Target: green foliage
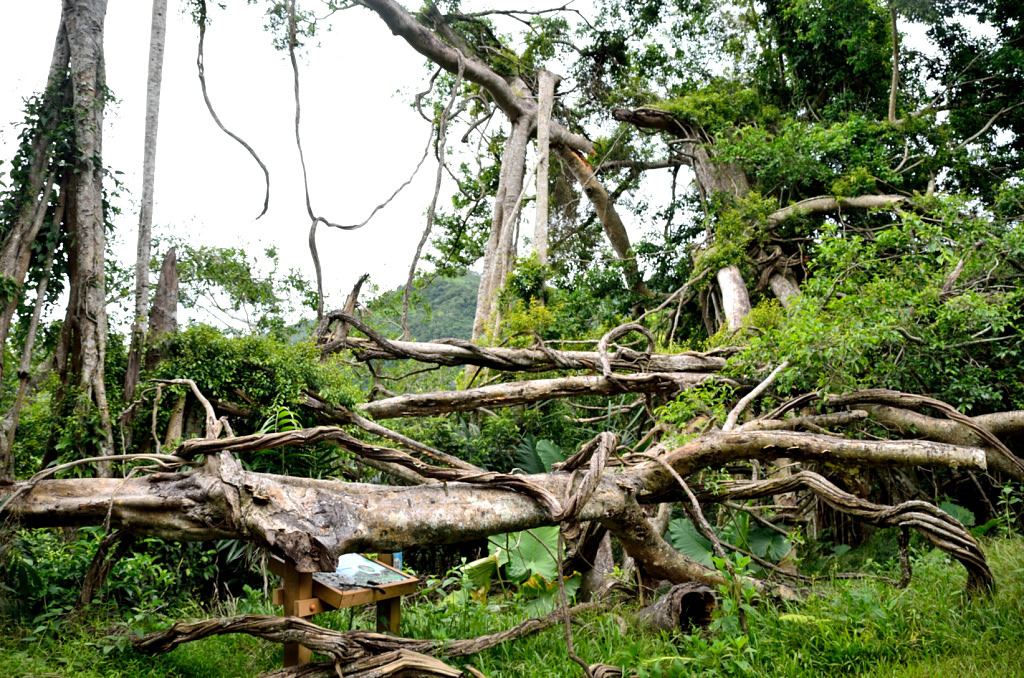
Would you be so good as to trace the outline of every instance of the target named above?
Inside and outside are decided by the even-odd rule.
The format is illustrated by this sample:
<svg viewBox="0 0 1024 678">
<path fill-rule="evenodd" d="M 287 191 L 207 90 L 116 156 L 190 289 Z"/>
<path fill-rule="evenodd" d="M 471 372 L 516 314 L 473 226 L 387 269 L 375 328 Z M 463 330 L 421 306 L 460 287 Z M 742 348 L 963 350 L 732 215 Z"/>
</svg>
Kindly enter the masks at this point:
<svg viewBox="0 0 1024 678">
<path fill-rule="evenodd" d="M 818 122 L 786 118 L 775 123 L 743 126 L 719 138 L 716 148 L 722 161 L 737 163 L 745 169 L 763 194 L 780 197 L 784 201 L 795 201 L 820 195 L 855 196 L 920 185 L 921 172 L 906 174 L 893 172 L 892 155 L 898 152 L 922 152 L 938 140 L 925 135 L 931 130 L 919 121 L 899 129 L 861 114 L 851 114 L 838 121 Z M 925 163 L 928 169 L 935 169 L 931 163 Z"/>
<path fill-rule="evenodd" d="M 545 614 L 554 608 L 559 602 L 558 564 L 556 559 L 559 555 L 559 526 L 546 526 L 515 533 L 494 536 L 489 538 L 491 556 L 496 559 L 496 565 L 504 568 L 504 573 L 508 580 L 518 585 L 520 593 L 526 598 L 525 613 L 533 615 Z M 567 599 L 571 599 L 579 587 L 582 577 L 578 573 L 564 577 L 564 591 Z"/>
<path fill-rule="evenodd" d="M 534 249 L 529 255 L 518 259 L 512 272 L 508 275 L 502 294 L 502 300 L 506 303 L 516 300 L 528 303 L 538 300 L 543 301 L 545 297 L 545 281 L 551 277 L 550 270 L 539 262 L 537 253 Z"/>
<path fill-rule="evenodd" d="M 730 265 L 736 265 L 743 269 L 748 269 L 748 249 L 755 245 L 762 246 L 767 237 L 767 231 L 764 227 L 768 214 L 775 208 L 775 200 L 770 197 L 766 198 L 756 191 L 751 191 L 744 196 L 736 198 L 720 194 L 714 196 L 715 208 L 710 219 L 715 235 L 711 247 L 698 253 L 695 258 L 694 271 L 710 270 L 715 271 Z"/>
<path fill-rule="evenodd" d="M 865 234 L 842 234 L 842 226 L 832 226 L 817 245 L 812 277 L 804 285 L 802 295 L 781 321 L 779 310 L 762 309 L 757 316 L 768 322 L 737 365 L 751 366 L 789 358 L 795 367 L 783 374 L 778 385 L 783 392 L 822 389 L 833 392 L 868 387 L 884 387 L 929 394 L 973 413 L 1018 408 L 1024 401 L 1016 359 L 1022 350 L 1019 327 L 1024 298 L 1017 283 L 1020 274 L 1013 266 L 1005 267 L 1005 257 L 1019 248 L 1017 229 L 1006 229 L 954 200 L 918 199 L 915 212 L 904 212 L 898 222 Z"/>
<path fill-rule="evenodd" d="M 273 334 L 281 338 L 287 338 L 289 333 L 286 326 L 289 316 L 301 308 L 316 309 L 316 291 L 298 271 L 280 272 L 276 248 L 271 247 L 264 250 L 263 264 L 241 248 L 227 248 L 191 245 L 183 242 L 171 241 L 177 252 L 179 277 L 179 301 L 183 307 L 210 314 L 231 333 Z M 259 270 L 269 263 L 269 270 L 265 272 Z M 154 266 L 158 268 L 160 262 L 154 261 Z"/>
<path fill-rule="evenodd" d="M 775 606 L 757 605 L 748 616 L 748 633 L 700 632 L 689 635 L 656 633 L 643 629 L 625 605 L 609 613 L 582 614 L 572 636 L 577 654 L 587 660 L 619 666 L 638 676 L 757 676 L 767 678 L 816 678 L 820 676 L 861 675 L 907 678 L 950 674 L 1008 676 L 1021 674 L 1020 644 L 1024 642 L 1019 603 L 1024 596 L 1024 541 L 1016 538 L 983 541 L 983 547 L 1000 586 L 991 596 L 968 598 L 950 591 L 963 591 L 963 570 L 930 550 L 912 550 L 914 577 L 909 588 L 900 591 L 885 583 L 867 580 L 828 582 L 804 600 Z M 32 623 L 0 616 L 0 627 L 7 642 L 0 644 L 0 675 L 45 675 L 57 668 L 69 678 L 112 676 L 242 677 L 280 667 L 280 652 L 274 645 L 239 634 L 186 643 L 169 654 L 153 657 L 134 653 L 124 636 L 111 636 L 112 629 L 130 626 L 145 632 L 168 626 L 171 619 L 241 614 L 277 614 L 260 591 L 249 589 L 241 598 L 208 611 L 192 605 L 165 608 L 161 613 L 135 620 L 136 612 L 93 608 L 89 616 L 50 623 L 51 631 L 34 633 Z M 509 628 L 529 617 L 515 597 L 449 597 L 450 590 L 467 585 L 463 569 L 441 578 L 430 578 L 419 594 L 403 601 L 402 636 L 443 640 L 475 637 Z M 493 678 L 561 678 L 579 671 L 566 652 L 564 627 L 552 628 L 453 662 L 458 666 L 471 665 Z M 370 606 L 356 612 L 338 611 L 317 616 L 316 622 L 333 629 L 372 628 L 374 621 Z M 877 570 L 890 575 L 899 569 L 894 559 Z"/>
<path fill-rule="evenodd" d="M 36 625 L 50 625 L 59 622 L 72 608 L 79 594 L 84 574 L 104 533 L 100 528 L 89 527 L 65 534 L 55 530 L 20 530 L 6 536 L 0 559 L 7 575 L 0 584 L 0 616 L 19 616 Z M 155 538 L 145 538 L 135 545 L 127 555 L 116 562 L 101 593 L 102 599 L 123 609 L 150 613 L 170 604 L 180 604 L 195 595 L 215 574 L 213 553 L 197 544 L 172 545 Z"/>
<path fill-rule="evenodd" d="M 515 460 L 517 467 L 527 474 L 534 474 L 551 472 L 553 464 L 565 461 L 567 456 L 554 442 L 547 440 L 539 440 L 531 435 L 526 435 L 517 448 Z"/>
<path fill-rule="evenodd" d="M 709 424 L 723 423 L 729 411 L 734 393 L 733 388 L 727 384 L 715 381 L 706 381 L 693 388 L 683 391 L 672 401 L 658 408 L 655 413 L 658 420 L 678 431 L 683 430 L 700 416 L 706 418 Z M 686 440 L 677 435 L 672 440 L 672 444 L 680 444 Z"/>
<path fill-rule="evenodd" d="M 147 378 L 191 378 L 206 396 L 233 403 L 240 399 L 252 409 L 253 429 L 270 417 L 278 417 L 282 407 L 295 413 L 304 401 L 306 388 L 314 390 L 329 401 L 342 406 L 351 406 L 361 399 L 359 384 L 352 372 L 335 357 L 322 362 L 319 350 L 312 343 L 304 342 L 290 344 L 269 336 L 230 337 L 207 325 L 197 325 L 167 338 L 162 348 L 166 357 Z"/>
<path fill-rule="evenodd" d="M 757 91 L 733 80 L 717 78 L 675 99 L 659 102 L 656 107 L 671 114 L 685 124 L 702 130 L 714 138 L 739 126 L 755 122 L 763 124 L 773 122 L 779 114 L 775 108 L 765 107 L 762 98 Z"/>
<path fill-rule="evenodd" d="M 874 0 L 776 0 L 767 3 L 767 13 L 780 50 L 787 56 L 788 78 L 794 102 L 805 101 L 827 102 L 821 109 L 826 117 L 842 111 L 859 110 L 879 115 L 885 110 L 891 66 L 891 51 L 888 15 L 881 3 Z"/>
<path fill-rule="evenodd" d="M 787 536 L 769 528 L 752 523 L 747 513 L 737 512 L 726 524 L 714 531 L 720 540 L 743 549 L 771 562 L 776 563 L 789 556 L 794 544 Z M 677 518 L 670 521 L 667 536 L 669 543 L 680 552 L 708 567 L 716 567 L 714 553 L 711 542 L 699 533 L 689 518 Z M 743 565 L 749 572 L 758 573 L 762 569 L 756 564 L 747 563 Z"/>
<path fill-rule="evenodd" d="M 77 157 L 77 144 L 74 132 L 74 112 L 65 96 L 68 80 L 66 75 L 43 93 L 29 98 L 25 101 L 25 116 L 19 135 L 19 146 L 8 170 L 8 188 L 0 194 L 0 236 L 5 236 L 21 210 L 38 199 L 30 190 L 33 171 L 32 165 L 37 160 L 34 141 L 39 138 L 50 145 L 50 156 L 43 163 L 44 168 L 57 170 L 74 164 Z"/>
<path fill-rule="evenodd" d="M 466 414 L 409 422 L 403 430 L 407 435 L 489 470 L 509 472 L 517 466 L 524 469 L 521 465 L 522 446 L 532 440 L 551 441 L 550 459 L 554 459 L 557 450 L 571 450 L 595 434 L 574 424 L 567 419 L 573 411 L 569 405 L 558 401 L 523 409 L 505 408 L 496 411 L 496 415 L 479 418 Z"/>
</svg>

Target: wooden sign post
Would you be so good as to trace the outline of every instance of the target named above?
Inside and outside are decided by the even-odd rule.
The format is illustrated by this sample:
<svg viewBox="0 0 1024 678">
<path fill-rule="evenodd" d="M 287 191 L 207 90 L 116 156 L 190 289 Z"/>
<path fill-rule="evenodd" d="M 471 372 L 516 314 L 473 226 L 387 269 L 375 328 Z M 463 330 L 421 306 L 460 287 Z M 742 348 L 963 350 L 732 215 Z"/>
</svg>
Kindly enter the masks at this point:
<svg viewBox="0 0 1024 678">
<path fill-rule="evenodd" d="M 268 560 L 271 571 L 282 578 L 282 586 L 273 591 L 273 604 L 283 606 L 282 615 L 306 618 L 331 609 L 341 609 L 373 602 L 377 604 L 377 632 L 398 634 L 400 629 L 400 596 L 415 592 L 420 581 L 392 567 L 392 554 L 383 554 L 377 561 L 349 553 L 351 571 L 327 572 L 298 572 L 293 562 L 271 555 Z M 284 667 L 308 663 L 311 658 L 310 650 L 295 643 L 285 643 L 284 648 Z"/>
</svg>

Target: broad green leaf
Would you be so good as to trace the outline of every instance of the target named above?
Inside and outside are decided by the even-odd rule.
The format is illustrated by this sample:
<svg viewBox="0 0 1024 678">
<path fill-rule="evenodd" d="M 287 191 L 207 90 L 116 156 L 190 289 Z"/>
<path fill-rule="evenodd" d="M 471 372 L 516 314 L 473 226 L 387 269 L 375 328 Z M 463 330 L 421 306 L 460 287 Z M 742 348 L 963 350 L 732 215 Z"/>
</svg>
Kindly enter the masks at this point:
<svg viewBox="0 0 1024 678">
<path fill-rule="evenodd" d="M 496 546 L 497 563 L 505 565 L 505 573 L 508 578 L 517 582 L 523 581 L 537 573 L 549 581 L 557 578 L 557 566 L 552 555 L 557 550 L 558 526 L 546 526 L 527 531 L 498 536 L 490 539 Z"/>
<path fill-rule="evenodd" d="M 491 579 L 497 573 L 498 565 L 498 557 L 495 553 L 487 557 L 470 562 L 466 564 L 462 567 L 462 571 L 471 582 L 474 590 L 489 586 Z"/>
<path fill-rule="evenodd" d="M 714 567 L 712 560 L 712 547 L 710 541 L 700 535 L 689 519 L 681 518 L 670 521 L 668 529 L 669 541 L 677 551 L 708 567 Z"/>
<path fill-rule="evenodd" d="M 536 444 L 536 452 L 542 463 L 544 468 L 544 472 L 550 472 L 552 468 L 553 464 L 565 461 L 567 457 L 561 449 L 551 441 L 547 440 L 538 440 Z"/>
<path fill-rule="evenodd" d="M 787 555 L 791 547 L 790 543 L 786 536 L 769 528 L 759 526 L 751 529 L 748 535 L 748 542 L 751 549 L 757 557 L 766 558 L 772 561 L 778 561 Z"/>
<path fill-rule="evenodd" d="M 552 611 L 560 602 L 557 581 L 551 581 L 542 593 L 526 603 L 525 608 L 526 613 L 532 616 L 538 616 Z M 571 602 L 582 581 L 582 575 L 577 573 L 571 577 L 565 578 L 564 585 L 566 600 Z"/>
</svg>

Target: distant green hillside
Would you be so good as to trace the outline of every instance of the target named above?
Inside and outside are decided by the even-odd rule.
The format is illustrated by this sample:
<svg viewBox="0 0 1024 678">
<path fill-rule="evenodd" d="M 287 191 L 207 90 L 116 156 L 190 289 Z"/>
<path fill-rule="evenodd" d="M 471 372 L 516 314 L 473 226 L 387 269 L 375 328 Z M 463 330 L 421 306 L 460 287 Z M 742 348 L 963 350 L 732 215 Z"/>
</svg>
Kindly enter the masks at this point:
<svg viewBox="0 0 1024 678">
<path fill-rule="evenodd" d="M 425 341 L 441 338 L 452 338 L 471 339 L 477 294 L 480 276 L 472 271 L 459 278 L 436 278 L 418 292 L 418 296 L 422 303 L 414 303 L 409 313 L 409 329 L 414 340 Z M 401 295 L 402 287 L 389 294 Z"/>
</svg>

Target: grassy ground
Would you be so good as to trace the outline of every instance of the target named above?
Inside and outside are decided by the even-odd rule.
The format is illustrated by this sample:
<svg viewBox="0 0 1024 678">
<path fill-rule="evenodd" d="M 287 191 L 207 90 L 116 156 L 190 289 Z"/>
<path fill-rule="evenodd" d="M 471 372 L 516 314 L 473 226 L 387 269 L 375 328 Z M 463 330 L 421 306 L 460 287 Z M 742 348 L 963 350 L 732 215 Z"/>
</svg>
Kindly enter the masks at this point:
<svg viewBox="0 0 1024 678">
<path fill-rule="evenodd" d="M 740 632 L 734 618 L 720 620 L 717 630 L 692 636 L 648 633 L 638 628 L 631 611 L 625 606 L 611 614 L 584 615 L 574 627 L 576 652 L 587 661 L 623 666 L 643 678 L 663 676 L 776 676 L 780 677 L 875 676 L 882 678 L 1024 676 L 1024 539 L 989 540 L 984 546 L 1000 588 L 991 596 L 968 598 L 962 593 L 965 580 L 963 569 L 937 552 L 923 549 L 915 554 L 913 585 L 902 591 L 875 581 L 842 581 L 822 586 L 817 594 L 800 603 L 782 607 L 760 606 L 748 618 L 748 634 Z M 150 615 L 96 610 L 78 621 L 56 618 L 34 624 L 23 620 L 0 621 L 0 676 L 135 676 L 216 677 L 251 676 L 281 666 L 279 648 L 241 635 L 192 642 L 158 658 L 139 655 L 129 647 L 125 634 L 165 627 L 172 618 L 209 616 L 195 605 L 164 614 Z M 515 600 L 457 603 L 431 597 L 403 607 L 403 634 L 436 638 L 468 637 L 506 628 L 523 617 Z M 564 628 L 559 627 L 482 653 L 465 660 L 492 678 L 520 676 L 561 678 L 582 674 L 566 652 Z M 337 629 L 373 625 L 368 613 L 354 615 L 344 611 L 318 616 L 318 623 Z M 257 595 L 218 610 L 222 614 L 273 612 Z"/>
</svg>

